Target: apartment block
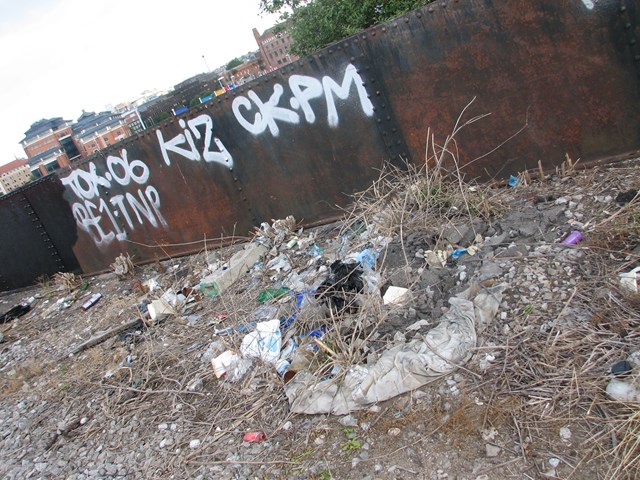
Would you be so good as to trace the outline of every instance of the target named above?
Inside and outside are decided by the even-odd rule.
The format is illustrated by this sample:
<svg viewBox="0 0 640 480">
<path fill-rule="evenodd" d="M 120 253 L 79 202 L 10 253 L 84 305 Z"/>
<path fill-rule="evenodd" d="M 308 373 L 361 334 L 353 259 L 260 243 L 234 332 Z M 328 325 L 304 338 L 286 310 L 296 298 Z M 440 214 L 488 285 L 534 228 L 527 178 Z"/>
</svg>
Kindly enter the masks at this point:
<svg viewBox="0 0 640 480">
<path fill-rule="evenodd" d="M 27 183 L 31 180 L 31 170 L 26 160 L 17 159 L 4 165 L 0 166 L 0 193 L 4 195 L 14 190 Z"/>
</svg>

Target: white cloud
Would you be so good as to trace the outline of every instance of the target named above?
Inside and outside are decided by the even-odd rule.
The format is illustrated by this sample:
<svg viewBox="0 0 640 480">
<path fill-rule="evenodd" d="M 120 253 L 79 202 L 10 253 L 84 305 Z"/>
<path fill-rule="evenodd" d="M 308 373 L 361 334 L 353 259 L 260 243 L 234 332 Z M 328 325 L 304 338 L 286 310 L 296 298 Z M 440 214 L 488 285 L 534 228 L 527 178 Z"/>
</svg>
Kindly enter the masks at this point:
<svg viewBox="0 0 640 480">
<path fill-rule="evenodd" d="M 0 24 L 0 133 L 0 164 L 10 161 L 22 151 L 18 144 L 32 123 L 42 118 L 61 116 L 67 119 L 75 119 L 85 110 L 103 110 L 106 105 L 134 99 L 144 90 L 169 87 L 206 69 L 202 55 L 211 69 L 224 64 L 235 57 L 258 48 L 251 32 L 254 26 L 262 32 L 276 22 L 276 16 L 263 17 L 259 16 L 259 0 L 185 0 L 169 3 L 147 0 L 0 0 L 0 8 L 3 14 Z"/>
</svg>

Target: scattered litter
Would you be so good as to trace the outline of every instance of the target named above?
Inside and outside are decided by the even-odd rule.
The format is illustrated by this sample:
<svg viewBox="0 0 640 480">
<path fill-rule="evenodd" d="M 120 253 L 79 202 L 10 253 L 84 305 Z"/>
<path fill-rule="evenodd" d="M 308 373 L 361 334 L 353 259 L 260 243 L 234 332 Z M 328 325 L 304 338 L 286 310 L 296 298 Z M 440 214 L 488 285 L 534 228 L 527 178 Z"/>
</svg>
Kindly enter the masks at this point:
<svg viewBox="0 0 640 480">
<path fill-rule="evenodd" d="M 199 286 L 203 293 L 208 296 L 217 296 L 222 294 L 250 269 L 267 252 L 267 248 L 263 245 L 257 244 L 249 244 L 242 250 L 233 255 L 229 261 L 228 269 L 219 270 L 208 276 L 202 279 Z"/>
<path fill-rule="evenodd" d="M 263 303 L 269 300 L 276 299 L 289 292 L 289 288 L 285 287 L 279 288 L 270 288 L 266 289 L 259 294 L 258 299 L 257 297 L 258 302 Z"/>
<path fill-rule="evenodd" d="M 128 253 L 126 255 L 120 254 L 115 260 L 111 267 L 115 273 L 118 277 L 123 278 L 134 274 L 134 265 Z"/>
<path fill-rule="evenodd" d="M 428 250 L 424 252 L 424 257 L 428 265 L 433 268 L 444 268 L 446 264 L 448 256 L 447 252 L 442 250 L 434 251 Z"/>
<path fill-rule="evenodd" d="M 634 189 L 631 189 L 625 192 L 621 192 L 616 196 L 615 200 L 618 204 L 623 205 L 624 205 L 630 202 L 635 199 L 638 194 L 638 190 Z"/>
<path fill-rule="evenodd" d="M 462 255 L 467 253 L 468 251 L 468 249 L 464 248 L 457 248 L 459 249 L 455 249 L 451 254 L 451 258 L 454 260 L 458 260 Z"/>
<path fill-rule="evenodd" d="M 362 270 L 359 264 L 355 263 L 351 264 L 347 264 L 337 260 L 330 265 L 331 274 L 318 288 L 316 294 L 316 298 L 335 310 L 341 312 L 347 310 L 350 314 L 358 310 L 355 304 L 355 295 L 363 291 Z"/>
<path fill-rule="evenodd" d="M 622 402 L 640 402 L 640 372 L 636 363 L 638 352 L 634 352 L 624 361 L 618 362 L 611 367 L 610 371 L 614 376 L 607 385 L 606 392 L 609 396 L 615 400 Z"/>
<path fill-rule="evenodd" d="M 314 243 L 312 247 L 308 253 L 309 256 L 315 257 L 319 257 L 323 255 L 324 251 L 321 247 Z"/>
<path fill-rule="evenodd" d="M 392 304 L 395 305 L 402 305 L 408 302 L 411 298 L 411 293 L 409 289 L 395 286 L 390 286 L 387 290 L 383 297 L 383 304 L 388 305 Z"/>
<path fill-rule="evenodd" d="M 256 443 L 264 441 L 266 439 L 266 435 L 262 432 L 249 432 L 244 435 L 243 440 L 245 442 L 252 443 Z"/>
<path fill-rule="evenodd" d="M 292 412 L 309 414 L 330 413 L 341 415 L 364 408 L 371 403 L 383 401 L 420 387 L 436 377 L 451 372 L 468 361 L 476 345 L 477 331 L 497 314 L 505 285 L 498 285 L 481 291 L 471 301 L 471 288 L 450 299 L 451 308 L 442 318 L 439 324 L 425 335 L 424 339 L 418 339 L 386 350 L 374 365 L 355 365 L 347 371 L 341 384 L 333 379 L 321 380 L 308 371 L 299 371 L 284 387 Z"/>
<path fill-rule="evenodd" d="M 253 358 L 259 358 L 266 362 L 275 364 L 280 356 L 281 343 L 282 339 L 280 329 L 280 321 L 276 319 L 270 321 L 257 323 L 254 330 L 248 334 L 243 338 L 240 350 L 243 356 Z"/>
<path fill-rule="evenodd" d="M 564 426 L 560 428 L 559 434 L 562 440 L 569 441 L 572 437 L 572 433 L 568 426 Z"/>
<path fill-rule="evenodd" d="M 629 375 L 632 371 L 633 367 L 631 363 L 625 360 L 626 361 L 621 361 L 616 363 L 611 367 L 610 372 L 613 375 L 617 377 L 623 377 Z"/>
<path fill-rule="evenodd" d="M 640 280 L 640 267 L 637 267 L 628 272 L 624 272 L 619 274 L 620 279 L 619 280 L 621 286 L 627 291 L 636 295 L 639 291 L 638 285 Z"/>
<path fill-rule="evenodd" d="M 150 317 L 153 322 L 158 322 L 162 321 L 171 315 L 175 314 L 174 309 L 162 297 L 161 299 L 157 299 L 151 302 L 147 307 L 148 312 Z"/>
<path fill-rule="evenodd" d="M 421 329 L 423 327 L 429 326 L 431 324 L 428 321 L 423 319 L 424 320 L 419 320 L 415 322 L 407 327 L 406 328 L 407 331 L 417 331 Z"/>
<path fill-rule="evenodd" d="M 239 356 L 237 353 L 230 350 L 227 350 L 218 356 L 212 359 L 211 361 L 216 377 L 220 378 L 225 375 L 230 368 L 239 361 Z"/>
<path fill-rule="evenodd" d="M 20 304 L 13 307 L 8 311 L 0 316 L 0 324 L 3 324 L 20 317 L 27 313 L 31 310 L 31 306 L 28 304 Z"/>
<path fill-rule="evenodd" d="M 379 252 L 374 251 L 370 248 L 367 248 L 357 254 L 356 259 L 365 269 L 374 269 L 377 260 L 379 256 Z"/>
<path fill-rule="evenodd" d="M 250 322 L 246 324 L 241 324 L 237 326 L 233 327 L 229 327 L 224 329 L 220 329 L 214 328 L 214 335 L 229 335 L 235 333 L 246 333 L 251 331 L 256 326 L 257 322 Z"/>
<path fill-rule="evenodd" d="M 519 184 L 519 179 L 517 176 L 511 175 L 510 175 L 508 183 L 510 187 L 514 188 L 515 187 Z"/>
<path fill-rule="evenodd" d="M 86 311 L 94 305 L 102 298 L 102 294 L 100 293 L 96 293 L 90 297 L 82 306 L 82 309 Z"/>
<path fill-rule="evenodd" d="M 582 241 L 583 240 L 583 236 L 581 232 L 576 230 L 574 230 L 565 238 L 561 241 L 561 244 L 568 245 L 574 245 Z"/>
</svg>

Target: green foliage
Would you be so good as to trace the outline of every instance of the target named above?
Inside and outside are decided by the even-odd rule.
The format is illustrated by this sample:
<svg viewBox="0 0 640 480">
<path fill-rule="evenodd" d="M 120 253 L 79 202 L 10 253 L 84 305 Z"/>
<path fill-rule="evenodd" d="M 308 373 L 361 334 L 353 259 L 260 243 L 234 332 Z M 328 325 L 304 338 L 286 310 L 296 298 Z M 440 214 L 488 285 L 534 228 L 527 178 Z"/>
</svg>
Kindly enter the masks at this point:
<svg viewBox="0 0 640 480">
<path fill-rule="evenodd" d="M 243 64 L 243 61 L 238 58 L 235 58 L 228 62 L 229 63 L 225 66 L 227 70 L 231 70 Z"/>
<path fill-rule="evenodd" d="M 331 43 L 356 33 L 364 29 L 403 14 L 431 2 L 431 0 L 281 0 L 261 0 L 261 11 L 272 13 L 280 13 L 282 20 L 287 20 L 287 28 L 292 39 L 291 52 L 297 55 L 303 56 L 311 53 Z"/>
<path fill-rule="evenodd" d="M 362 449 L 362 444 L 360 440 L 356 436 L 355 429 L 351 428 L 346 428 L 343 430 L 343 434 L 348 437 L 348 440 L 341 445 L 341 449 L 346 452 L 355 451 Z"/>
</svg>

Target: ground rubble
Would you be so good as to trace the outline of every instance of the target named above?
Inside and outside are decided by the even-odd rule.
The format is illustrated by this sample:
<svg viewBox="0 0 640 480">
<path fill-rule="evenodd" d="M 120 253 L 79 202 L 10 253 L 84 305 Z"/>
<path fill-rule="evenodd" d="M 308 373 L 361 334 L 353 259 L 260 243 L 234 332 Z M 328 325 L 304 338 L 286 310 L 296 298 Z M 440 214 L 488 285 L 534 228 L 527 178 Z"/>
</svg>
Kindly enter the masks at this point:
<svg viewBox="0 0 640 480">
<path fill-rule="evenodd" d="M 616 202 L 617 195 L 637 187 L 638 162 L 553 176 L 542 182 L 519 178 L 515 186 L 494 185 L 486 189 L 500 207 L 486 215 L 396 232 L 367 217 L 305 230 L 292 217 L 263 225 L 247 243 L 218 249 L 213 243 L 196 255 L 134 268 L 125 260 L 117 261 L 118 273 L 83 278 L 57 277 L 25 291 L 2 294 L 1 312 L 23 303 L 31 310 L 2 324 L 0 383 L 0 473 L 3 478 L 311 478 L 409 478 L 475 480 L 511 478 L 622 478 L 610 456 L 626 437 L 616 418 L 633 418 L 627 407 L 606 396 L 611 367 L 639 349 L 640 302 L 619 287 L 618 273 L 638 266 L 639 250 L 619 223 L 630 204 Z M 82 350 L 78 347 L 119 325 L 124 329 Z M 573 231 L 581 231 L 585 239 L 575 245 L 561 243 Z M 249 250 L 259 247 L 258 262 L 234 263 L 233 258 L 251 258 Z M 473 300 L 483 295 L 496 301 L 485 311 Z M 398 297 L 386 303 L 383 299 L 395 286 Z M 467 192 L 469 203 L 476 191 L 473 186 Z"/>
</svg>

